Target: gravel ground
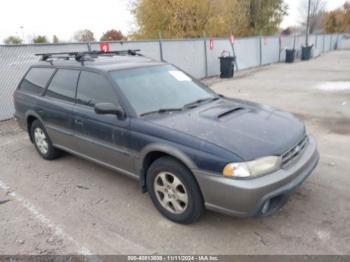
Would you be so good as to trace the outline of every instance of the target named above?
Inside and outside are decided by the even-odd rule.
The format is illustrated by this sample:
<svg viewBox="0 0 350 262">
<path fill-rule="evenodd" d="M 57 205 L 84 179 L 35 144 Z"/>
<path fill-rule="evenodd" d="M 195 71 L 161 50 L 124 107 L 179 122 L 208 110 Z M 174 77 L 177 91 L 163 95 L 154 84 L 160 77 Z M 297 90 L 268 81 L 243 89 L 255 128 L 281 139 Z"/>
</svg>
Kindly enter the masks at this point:
<svg viewBox="0 0 350 262">
<path fill-rule="evenodd" d="M 19 129 L 13 120 L 0 123 L 0 254 L 182 254 L 350 254 L 350 190 L 349 164 L 350 152 L 350 51 L 337 51 L 308 62 L 300 62 L 289 65 L 279 64 L 239 73 L 234 80 L 209 79 L 211 87 L 219 93 L 270 105 L 293 112 L 305 120 L 308 129 L 317 139 L 321 156 L 318 168 L 305 182 L 282 210 L 271 217 L 252 219 L 239 219 L 209 212 L 197 223 L 187 226 L 175 224 L 163 218 L 153 206 L 147 194 L 141 194 L 135 181 L 89 162 L 68 154 L 55 161 L 45 161 L 40 158 L 24 132 Z"/>
</svg>

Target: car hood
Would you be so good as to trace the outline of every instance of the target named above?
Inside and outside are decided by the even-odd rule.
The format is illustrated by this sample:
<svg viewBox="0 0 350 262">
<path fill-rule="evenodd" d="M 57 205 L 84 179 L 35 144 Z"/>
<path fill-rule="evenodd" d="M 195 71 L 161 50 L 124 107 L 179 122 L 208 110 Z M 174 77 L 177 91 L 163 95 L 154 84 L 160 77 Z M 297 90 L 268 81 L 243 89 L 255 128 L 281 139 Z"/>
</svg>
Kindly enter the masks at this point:
<svg viewBox="0 0 350 262">
<path fill-rule="evenodd" d="M 172 129 L 201 139 L 232 152 L 239 156 L 245 161 L 271 155 L 282 155 L 305 136 L 305 128 L 303 122 L 291 114 L 277 109 L 241 100 L 223 98 L 218 100 L 187 111 L 162 114 L 151 117 L 147 120 L 163 127 Z"/>
</svg>

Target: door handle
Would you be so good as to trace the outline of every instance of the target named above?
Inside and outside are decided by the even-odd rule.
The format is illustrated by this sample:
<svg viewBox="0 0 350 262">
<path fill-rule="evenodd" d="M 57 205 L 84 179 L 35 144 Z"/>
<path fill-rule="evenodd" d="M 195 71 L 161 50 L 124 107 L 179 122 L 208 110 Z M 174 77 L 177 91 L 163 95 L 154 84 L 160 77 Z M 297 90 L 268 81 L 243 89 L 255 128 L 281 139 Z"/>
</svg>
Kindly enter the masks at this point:
<svg viewBox="0 0 350 262">
<path fill-rule="evenodd" d="M 75 118 L 74 123 L 77 125 L 83 126 L 84 124 L 82 120 L 76 119 Z"/>
</svg>

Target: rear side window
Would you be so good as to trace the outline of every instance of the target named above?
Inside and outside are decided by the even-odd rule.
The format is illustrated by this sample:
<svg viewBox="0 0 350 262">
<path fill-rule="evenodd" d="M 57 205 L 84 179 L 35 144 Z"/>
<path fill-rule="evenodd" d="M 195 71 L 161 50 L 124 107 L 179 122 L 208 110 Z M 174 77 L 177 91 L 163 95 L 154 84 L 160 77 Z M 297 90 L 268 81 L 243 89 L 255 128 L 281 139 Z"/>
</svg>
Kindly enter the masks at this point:
<svg viewBox="0 0 350 262">
<path fill-rule="evenodd" d="M 79 81 L 77 92 L 77 103 L 84 105 L 93 107 L 96 103 L 103 102 L 107 102 L 117 104 L 117 99 L 112 87 L 107 78 L 102 75 L 95 73 L 82 71 L 80 76 Z"/>
<path fill-rule="evenodd" d="M 53 73 L 54 73 L 55 69 L 51 68 L 31 68 L 30 70 L 25 77 L 21 84 L 19 89 L 25 91 L 36 94 L 41 94 L 46 86 Z"/>
<path fill-rule="evenodd" d="M 70 102 L 74 102 L 77 83 L 79 75 L 79 71 L 77 70 L 73 70 L 59 69 L 54 76 L 46 92 L 46 96 L 55 98 L 63 100 Z"/>
</svg>

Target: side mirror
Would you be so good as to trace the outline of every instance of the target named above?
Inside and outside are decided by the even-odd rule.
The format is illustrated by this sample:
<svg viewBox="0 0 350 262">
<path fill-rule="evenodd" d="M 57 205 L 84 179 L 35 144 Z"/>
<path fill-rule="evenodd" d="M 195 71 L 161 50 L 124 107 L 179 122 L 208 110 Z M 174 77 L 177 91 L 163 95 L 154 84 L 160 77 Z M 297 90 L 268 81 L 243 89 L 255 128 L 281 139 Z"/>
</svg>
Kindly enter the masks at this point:
<svg viewBox="0 0 350 262">
<path fill-rule="evenodd" d="M 94 109 L 96 114 L 113 114 L 118 116 L 118 118 L 122 118 L 126 115 L 125 114 L 123 110 L 120 106 L 116 106 L 115 104 L 111 103 L 97 103 L 96 105 L 95 103 Z"/>
</svg>

